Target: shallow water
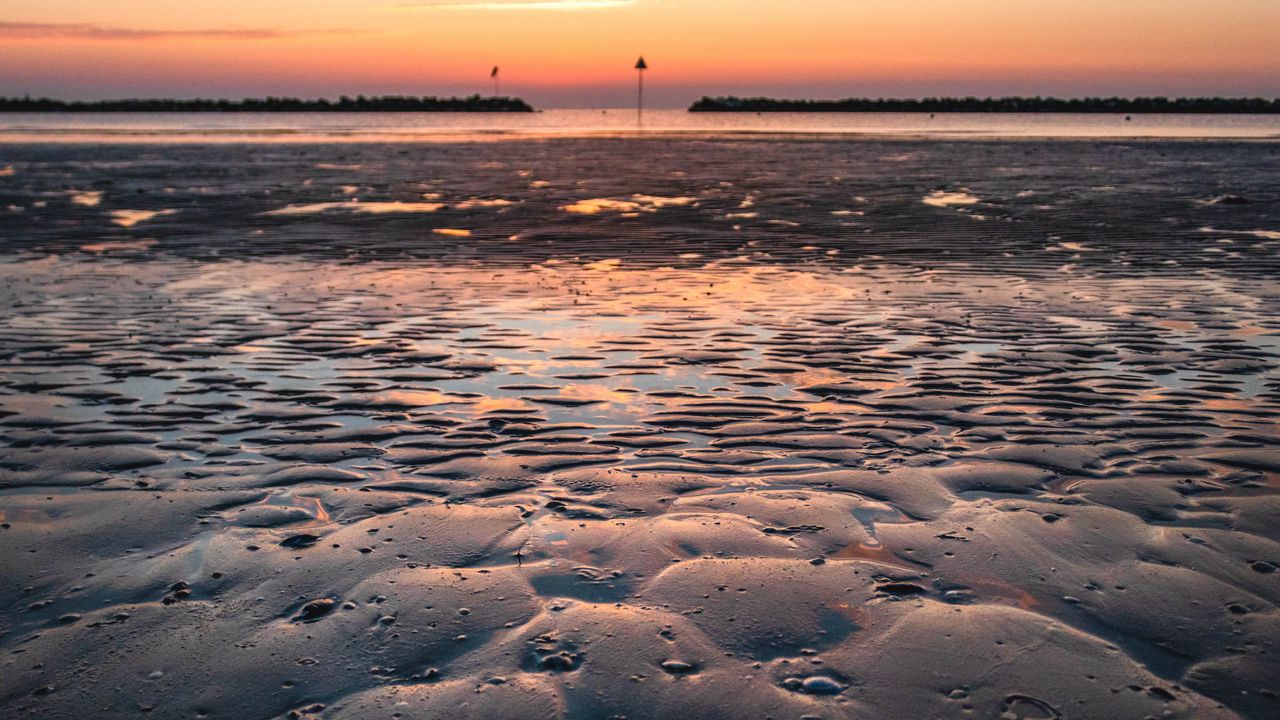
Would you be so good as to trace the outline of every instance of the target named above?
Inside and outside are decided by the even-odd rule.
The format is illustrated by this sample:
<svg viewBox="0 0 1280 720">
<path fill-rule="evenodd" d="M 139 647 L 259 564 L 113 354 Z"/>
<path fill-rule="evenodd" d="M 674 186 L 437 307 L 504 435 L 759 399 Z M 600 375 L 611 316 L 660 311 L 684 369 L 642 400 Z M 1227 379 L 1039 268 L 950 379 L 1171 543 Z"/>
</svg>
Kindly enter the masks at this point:
<svg viewBox="0 0 1280 720">
<path fill-rule="evenodd" d="M 455 142 L 460 139 L 483 140 L 616 136 L 792 136 L 796 135 L 968 139 L 1017 138 L 1198 138 L 1280 140 L 1280 115 L 985 113 L 746 113 L 695 113 L 671 109 L 649 109 L 639 116 L 634 108 L 603 109 L 553 109 L 530 113 L 0 113 L 0 140 L 7 142 L 248 142 L 267 143 L 348 142 Z"/>
<path fill-rule="evenodd" d="M 14 717 L 402 718 L 463 717 L 1275 717 L 1280 630 L 1280 418 L 1279 147 L 1228 143 L 743 142 L 580 139 L 412 146 L 10 146 L 0 150 L 1 309 L 0 314 L 0 553 L 6 568 L 0 591 L 0 710 Z"/>
</svg>

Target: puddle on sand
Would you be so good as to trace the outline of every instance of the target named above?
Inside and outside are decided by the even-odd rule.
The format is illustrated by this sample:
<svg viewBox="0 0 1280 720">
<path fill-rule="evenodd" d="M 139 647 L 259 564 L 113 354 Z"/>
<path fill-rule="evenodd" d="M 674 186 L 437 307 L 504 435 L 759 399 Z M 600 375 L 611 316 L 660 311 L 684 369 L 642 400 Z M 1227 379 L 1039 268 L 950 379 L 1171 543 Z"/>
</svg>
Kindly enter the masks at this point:
<svg viewBox="0 0 1280 720">
<path fill-rule="evenodd" d="M 303 204 L 295 204 L 262 213 L 268 216 L 282 216 L 313 215 L 334 212 L 365 214 L 418 213 L 433 213 L 445 206 L 441 203 L 425 202 L 399 202 L 344 201 Z"/>
<path fill-rule="evenodd" d="M 965 191 L 951 192 L 940 190 L 931 193 L 923 199 L 923 203 L 930 206 L 944 208 L 948 207 L 967 206 L 974 205 L 980 202 L 979 198 Z"/>
<path fill-rule="evenodd" d="M 169 209 L 164 210 L 115 210 L 110 212 L 112 223 L 123 228 L 131 228 L 141 223 L 149 221 L 159 217 L 177 214 L 177 210 Z"/>
</svg>

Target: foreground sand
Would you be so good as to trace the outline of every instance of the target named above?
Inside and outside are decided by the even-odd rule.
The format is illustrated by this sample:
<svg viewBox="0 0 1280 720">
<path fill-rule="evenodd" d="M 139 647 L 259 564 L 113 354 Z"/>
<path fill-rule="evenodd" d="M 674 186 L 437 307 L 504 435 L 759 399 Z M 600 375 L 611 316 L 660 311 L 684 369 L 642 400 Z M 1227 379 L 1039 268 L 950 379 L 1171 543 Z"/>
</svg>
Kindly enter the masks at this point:
<svg viewBox="0 0 1280 720">
<path fill-rule="evenodd" d="M 711 718 L 1268 718 L 1280 715 L 1280 448 L 1280 285 L 1280 145 L 1216 143 L 890 143 L 570 140 L 422 146 L 18 147 L 0 148 L 0 433 L 0 716 L 54 718 Z"/>
</svg>

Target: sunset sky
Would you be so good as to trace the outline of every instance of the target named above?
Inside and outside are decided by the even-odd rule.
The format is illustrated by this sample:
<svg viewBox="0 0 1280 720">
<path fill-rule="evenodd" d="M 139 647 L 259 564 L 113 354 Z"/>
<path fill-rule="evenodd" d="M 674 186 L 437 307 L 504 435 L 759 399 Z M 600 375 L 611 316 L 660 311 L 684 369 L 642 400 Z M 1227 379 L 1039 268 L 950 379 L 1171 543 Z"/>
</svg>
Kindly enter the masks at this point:
<svg viewBox="0 0 1280 720">
<path fill-rule="evenodd" d="M 795 97 L 1047 94 L 1058 95 L 1280 95 L 1280 0 L 531 0 L 0 0 L 0 95 L 30 94 L 71 99 L 95 99 L 131 96 L 218 96 L 490 93 L 489 68 L 502 66 L 503 94 L 520 95 L 539 107 L 612 107 L 632 103 L 635 57 L 644 53 L 652 69 L 647 77 L 654 105 L 683 106 L 704 94 L 760 94 Z"/>
</svg>

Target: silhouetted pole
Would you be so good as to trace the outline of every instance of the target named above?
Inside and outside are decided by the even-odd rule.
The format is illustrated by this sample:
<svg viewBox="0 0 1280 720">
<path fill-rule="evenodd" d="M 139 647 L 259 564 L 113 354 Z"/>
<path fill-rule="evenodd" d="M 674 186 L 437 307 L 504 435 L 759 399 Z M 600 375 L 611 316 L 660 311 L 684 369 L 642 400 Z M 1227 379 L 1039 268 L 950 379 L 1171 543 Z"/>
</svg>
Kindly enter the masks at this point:
<svg viewBox="0 0 1280 720">
<path fill-rule="evenodd" d="M 647 64 L 642 56 L 638 60 L 635 66 L 638 76 L 638 90 L 637 117 L 638 123 L 642 124 L 643 119 L 644 73 L 648 68 Z"/>
<path fill-rule="evenodd" d="M 500 93 L 499 92 L 499 66 L 494 66 L 491 72 L 491 77 L 493 81 L 494 85 L 494 97 L 498 97 Z"/>
</svg>

